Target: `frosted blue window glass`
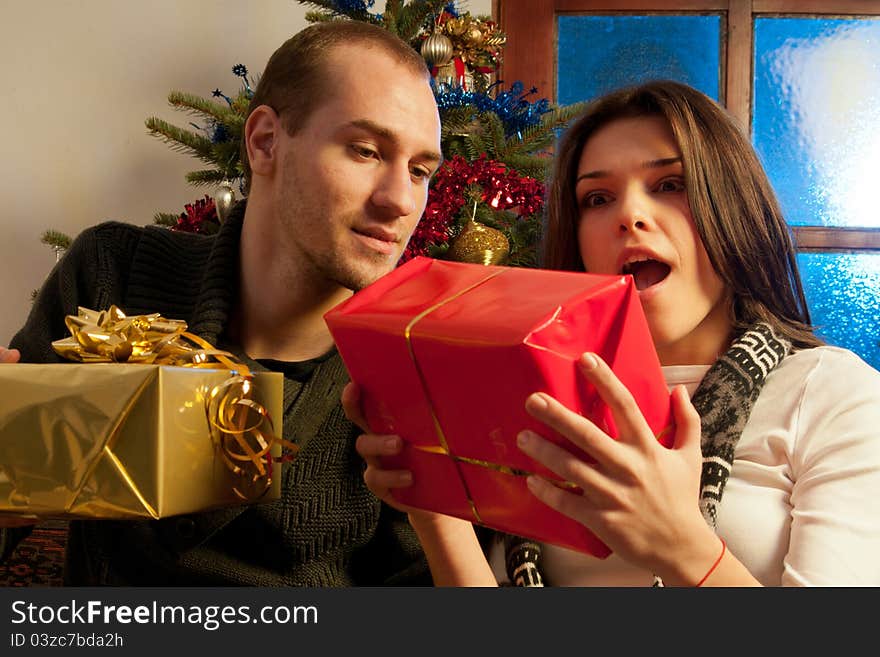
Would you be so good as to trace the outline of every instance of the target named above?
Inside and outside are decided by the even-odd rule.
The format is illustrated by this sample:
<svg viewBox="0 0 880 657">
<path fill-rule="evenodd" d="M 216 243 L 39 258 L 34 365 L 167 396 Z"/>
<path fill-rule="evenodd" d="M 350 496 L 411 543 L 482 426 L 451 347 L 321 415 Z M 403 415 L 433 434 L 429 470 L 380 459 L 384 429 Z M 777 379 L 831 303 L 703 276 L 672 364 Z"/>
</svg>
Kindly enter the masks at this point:
<svg viewBox="0 0 880 657">
<path fill-rule="evenodd" d="M 793 225 L 830 226 L 880 226 L 877 198 L 877 181 L 880 174 L 880 56 L 880 19 L 757 18 L 755 22 L 755 38 L 753 134 L 754 142 L 778 195 L 787 219 Z"/>
<path fill-rule="evenodd" d="M 687 83 L 717 100 L 719 96 L 721 29 L 721 15 L 560 15 L 557 24 L 557 102 L 564 104 L 590 99 L 622 86 L 655 79 L 672 79 Z"/>
<path fill-rule="evenodd" d="M 813 323 L 817 326 L 817 333 L 829 343 L 850 349 L 875 368 L 880 369 L 880 254 L 802 253 L 797 258 Z"/>
</svg>

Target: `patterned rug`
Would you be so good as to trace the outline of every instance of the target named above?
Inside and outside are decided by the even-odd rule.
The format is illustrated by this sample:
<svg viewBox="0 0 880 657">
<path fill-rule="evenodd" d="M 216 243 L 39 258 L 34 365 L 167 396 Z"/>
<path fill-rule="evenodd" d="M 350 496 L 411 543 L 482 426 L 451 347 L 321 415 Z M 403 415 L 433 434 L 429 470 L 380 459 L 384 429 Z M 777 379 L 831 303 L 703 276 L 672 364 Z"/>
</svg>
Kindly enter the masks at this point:
<svg viewBox="0 0 880 657">
<path fill-rule="evenodd" d="M 0 586 L 13 587 L 38 587 L 61 586 L 63 582 L 63 565 L 67 534 L 67 523 L 63 521 L 48 521 L 34 529 L 31 535 L 25 540 L 21 542 L 6 563 L 0 563 Z"/>
</svg>

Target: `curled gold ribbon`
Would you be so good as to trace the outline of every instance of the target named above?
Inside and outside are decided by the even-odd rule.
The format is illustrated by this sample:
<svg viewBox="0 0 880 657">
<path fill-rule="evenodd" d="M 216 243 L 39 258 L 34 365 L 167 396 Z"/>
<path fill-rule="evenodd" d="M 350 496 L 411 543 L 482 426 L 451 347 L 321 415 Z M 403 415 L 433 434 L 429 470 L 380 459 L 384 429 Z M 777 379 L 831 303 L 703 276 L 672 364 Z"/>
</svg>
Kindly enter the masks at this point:
<svg viewBox="0 0 880 657">
<path fill-rule="evenodd" d="M 252 501 L 262 496 L 272 485 L 272 460 L 271 449 L 276 443 L 289 451 L 288 460 L 298 451 L 298 446 L 275 435 L 273 422 L 267 410 L 252 398 L 253 378 L 248 367 L 227 351 L 220 350 L 198 336 L 188 332 L 186 321 L 163 318 L 159 313 L 128 316 L 114 304 L 101 312 L 79 306 L 77 315 L 68 315 L 64 320 L 72 336 L 51 343 L 56 353 L 69 360 L 84 363 L 111 362 L 164 365 L 199 368 L 222 368 L 230 370 L 230 376 L 208 393 L 205 407 L 211 438 L 217 453 L 234 477 L 233 492 L 243 500 Z"/>
</svg>

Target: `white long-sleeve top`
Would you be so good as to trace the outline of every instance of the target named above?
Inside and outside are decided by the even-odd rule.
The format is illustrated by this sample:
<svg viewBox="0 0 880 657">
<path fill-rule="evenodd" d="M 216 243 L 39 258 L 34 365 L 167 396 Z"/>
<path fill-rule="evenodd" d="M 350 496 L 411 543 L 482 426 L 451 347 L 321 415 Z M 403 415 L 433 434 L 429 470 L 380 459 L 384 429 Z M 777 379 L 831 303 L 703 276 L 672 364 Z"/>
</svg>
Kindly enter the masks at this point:
<svg viewBox="0 0 880 657">
<path fill-rule="evenodd" d="M 718 511 L 716 532 L 726 540 L 729 549 L 764 586 L 880 586 L 880 374 L 847 349 L 825 346 L 796 352 L 783 360 L 767 379 L 736 448 L 732 470 Z M 544 545 L 544 572 L 547 584 L 555 586 L 606 586 L 651 585 L 652 573 L 634 567 L 613 554 L 604 560 L 559 547 Z M 669 387 L 684 383 L 692 395 L 709 366 L 675 366 L 662 368 Z M 502 548 L 496 544 L 490 557 L 499 581 L 505 581 Z"/>
</svg>

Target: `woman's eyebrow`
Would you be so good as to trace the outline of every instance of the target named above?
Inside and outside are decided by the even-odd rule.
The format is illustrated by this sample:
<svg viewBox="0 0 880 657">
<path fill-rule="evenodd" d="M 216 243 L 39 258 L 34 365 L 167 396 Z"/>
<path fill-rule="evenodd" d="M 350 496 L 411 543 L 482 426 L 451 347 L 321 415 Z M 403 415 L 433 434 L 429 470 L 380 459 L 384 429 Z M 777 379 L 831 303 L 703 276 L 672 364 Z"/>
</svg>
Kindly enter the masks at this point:
<svg viewBox="0 0 880 657">
<path fill-rule="evenodd" d="M 647 161 L 641 164 L 640 168 L 650 169 L 651 168 L 660 168 L 682 162 L 682 157 L 677 157 L 663 158 Z M 576 184 L 583 179 L 593 179 L 609 177 L 613 173 L 609 170 L 595 170 L 579 175 L 576 180 Z"/>
<path fill-rule="evenodd" d="M 678 163 L 681 164 L 682 162 L 682 158 L 678 156 L 675 157 L 663 158 L 649 161 L 642 164 L 642 168 L 661 168 L 669 165 Z"/>
</svg>

